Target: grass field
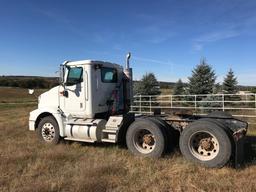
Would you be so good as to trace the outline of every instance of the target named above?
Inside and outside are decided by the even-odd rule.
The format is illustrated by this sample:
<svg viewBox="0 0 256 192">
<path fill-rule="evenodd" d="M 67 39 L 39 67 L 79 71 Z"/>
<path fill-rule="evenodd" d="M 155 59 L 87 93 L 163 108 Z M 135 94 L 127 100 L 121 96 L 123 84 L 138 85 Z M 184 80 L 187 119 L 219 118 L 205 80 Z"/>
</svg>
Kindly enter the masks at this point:
<svg viewBox="0 0 256 192">
<path fill-rule="evenodd" d="M 117 147 L 117 145 L 89 144 L 74 142 L 62 142 L 55 146 L 47 145 L 39 142 L 34 132 L 28 131 L 28 116 L 30 111 L 36 108 L 36 104 L 23 104 L 11 105 L 3 102 L 0 109 L 0 191 L 20 191 L 24 192 L 39 191 L 256 191 L 256 150 L 252 148 L 252 145 L 247 144 L 247 149 L 250 148 L 249 152 L 246 156 L 247 162 L 244 168 L 237 170 L 229 166 L 219 169 L 210 169 L 192 164 L 183 159 L 178 150 L 175 153 L 167 155 L 160 159 L 151 159 L 135 157 L 129 153 L 127 149 Z M 18 93 L 26 90 L 16 90 L 16 94 L 6 97 L 2 95 L 9 91 L 5 91 L 1 92 L 0 99 L 5 98 L 10 101 L 19 100 Z"/>
</svg>

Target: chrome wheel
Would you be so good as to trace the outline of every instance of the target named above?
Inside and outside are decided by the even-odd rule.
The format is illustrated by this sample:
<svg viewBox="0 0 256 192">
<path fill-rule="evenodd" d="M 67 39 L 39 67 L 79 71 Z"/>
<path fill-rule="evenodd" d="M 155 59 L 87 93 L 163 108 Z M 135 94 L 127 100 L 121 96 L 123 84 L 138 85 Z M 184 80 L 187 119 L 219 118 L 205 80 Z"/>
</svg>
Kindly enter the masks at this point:
<svg viewBox="0 0 256 192">
<path fill-rule="evenodd" d="M 213 159 L 218 155 L 220 147 L 217 138 L 212 134 L 208 132 L 204 131 L 200 131 L 193 134 L 191 136 L 188 143 L 189 149 L 192 155 L 198 159 L 202 161 L 208 161 Z"/>
<path fill-rule="evenodd" d="M 149 131 L 145 129 L 141 129 L 143 130 L 138 130 L 135 134 L 133 142 L 134 142 L 134 146 L 136 147 L 138 151 L 144 154 L 146 154 L 151 153 L 154 149 L 156 144 L 155 140 L 155 136 Z"/>
<path fill-rule="evenodd" d="M 55 136 L 55 129 L 53 125 L 51 123 L 47 122 L 48 123 L 44 123 L 41 130 L 42 137 L 46 142 L 50 142 L 54 140 Z"/>
</svg>

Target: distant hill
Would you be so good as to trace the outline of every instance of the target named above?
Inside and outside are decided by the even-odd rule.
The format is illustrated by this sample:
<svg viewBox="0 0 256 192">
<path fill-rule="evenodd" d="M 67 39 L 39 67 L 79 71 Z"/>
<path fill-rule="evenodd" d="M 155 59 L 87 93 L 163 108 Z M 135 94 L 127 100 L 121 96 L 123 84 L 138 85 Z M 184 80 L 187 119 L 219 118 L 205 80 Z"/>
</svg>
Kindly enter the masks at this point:
<svg viewBox="0 0 256 192">
<path fill-rule="evenodd" d="M 250 86 L 238 85 L 238 90 L 241 91 L 249 91 L 253 93 L 256 93 L 256 86 Z"/>
<path fill-rule="evenodd" d="M 169 89 L 167 88 L 172 89 L 173 89 L 176 83 L 174 82 L 169 82 L 159 81 L 159 85 L 161 89 Z"/>
<path fill-rule="evenodd" d="M 12 87 L 31 88 L 50 88 L 55 86 L 59 84 L 59 82 L 58 77 L 52 77 L 32 76 L 0 76 L 0 86 L 8 87 Z M 159 81 L 159 85 L 161 89 L 173 89 L 175 85 L 175 82 L 171 82 Z M 250 92 L 256 93 L 256 86 L 243 86 L 239 85 L 238 88 L 241 91 L 252 91 Z M 139 81 L 133 81 L 136 83 Z"/>
</svg>

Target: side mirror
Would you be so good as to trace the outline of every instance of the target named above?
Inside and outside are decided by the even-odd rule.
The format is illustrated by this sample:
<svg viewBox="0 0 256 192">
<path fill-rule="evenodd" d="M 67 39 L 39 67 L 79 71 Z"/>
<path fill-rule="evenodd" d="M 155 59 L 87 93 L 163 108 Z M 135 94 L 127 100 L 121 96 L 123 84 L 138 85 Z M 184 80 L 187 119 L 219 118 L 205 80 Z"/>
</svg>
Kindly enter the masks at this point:
<svg viewBox="0 0 256 192">
<path fill-rule="evenodd" d="M 63 96 L 66 97 L 68 97 L 68 91 L 66 90 L 64 90 Z"/>
<path fill-rule="evenodd" d="M 66 90 L 64 90 L 60 92 L 60 95 L 65 96 L 63 97 L 68 97 L 68 91 Z"/>
</svg>

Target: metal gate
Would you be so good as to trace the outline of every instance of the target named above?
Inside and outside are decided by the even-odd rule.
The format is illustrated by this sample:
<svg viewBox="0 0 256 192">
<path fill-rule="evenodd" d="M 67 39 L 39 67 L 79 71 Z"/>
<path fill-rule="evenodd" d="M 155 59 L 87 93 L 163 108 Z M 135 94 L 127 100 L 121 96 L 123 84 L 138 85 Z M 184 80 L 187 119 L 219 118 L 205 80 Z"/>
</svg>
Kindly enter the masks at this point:
<svg viewBox="0 0 256 192">
<path fill-rule="evenodd" d="M 142 114 L 153 114 L 154 110 L 160 108 L 163 113 L 167 113 L 173 110 L 183 109 L 184 110 L 190 111 L 194 114 L 205 115 L 212 111 L 225 111 L 230 113 L 234 116 L 244 118 L 251 124 L 256 124 L 256 94 L 203 94 L 199 95 L 138 95 L 134 96 L 133 103 L 130 110 L 132 112 Z"/>
</svg>

